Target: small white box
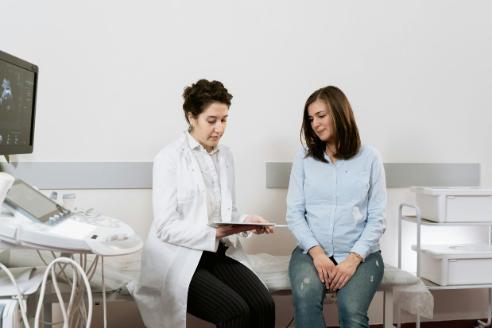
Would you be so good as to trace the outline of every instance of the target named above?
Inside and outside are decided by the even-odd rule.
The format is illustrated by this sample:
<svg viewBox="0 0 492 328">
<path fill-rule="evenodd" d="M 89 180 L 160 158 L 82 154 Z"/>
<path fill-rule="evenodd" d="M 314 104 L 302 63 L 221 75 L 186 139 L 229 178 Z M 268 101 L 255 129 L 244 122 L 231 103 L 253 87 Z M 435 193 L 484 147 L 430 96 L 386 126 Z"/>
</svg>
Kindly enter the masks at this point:
<svg viewBox="0 0 492 328">
<path fill-rule="evenodd" d="M 421 247 L 421 277 L 443 286 L 452 285 L 491 284 L 492 284 L 492 246 L 485 244 L 467 244 L 463 245 L 426 245 Z M 416 250 L 416 246 L 412 246 L 412 250 Z"/>
<path fill-rule="evenodd" d="M 422 218 L 437 222 L 492 222 L 492 188 L 474 187 L 441 187 L 437 188 L 433 187 L 412 187 L 411 190 L 416 193 L 416 203 L 420 210 Z"/>
</svg>

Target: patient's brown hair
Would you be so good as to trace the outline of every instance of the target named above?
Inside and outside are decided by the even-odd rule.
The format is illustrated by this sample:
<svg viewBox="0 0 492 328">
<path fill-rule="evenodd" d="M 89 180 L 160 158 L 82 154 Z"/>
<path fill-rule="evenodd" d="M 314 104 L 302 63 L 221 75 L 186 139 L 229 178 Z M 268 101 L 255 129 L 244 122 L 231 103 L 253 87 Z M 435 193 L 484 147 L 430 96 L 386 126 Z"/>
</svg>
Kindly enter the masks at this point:
<svg viewBox="0 0 492 328">
<path fill-rule="evenodd" d="M 308 109 L 309 105 L 318 100 L 323 101 L 327 106 L 329 111 L 329 115 L 332 120 L 333 131 L 336 142 L 336 147 L 334 157 L 338 159 L 349 159 L 356 155 L 360 149 L 361 143 L 359 132 L 351 106 L 345 94 L 338 88 L 334 86 L 327 86 L 313 92 L 307 100 L 304 109 L 303 120 L 301 130 L 301 142 L 305 144 L 307 151 L 306 156 L 310 156 L 322 162 L 327 162 L 324 156 L 326 148 L 326 142 L 319 139 L 312 127 L 309 118 Z"/>
</svg>

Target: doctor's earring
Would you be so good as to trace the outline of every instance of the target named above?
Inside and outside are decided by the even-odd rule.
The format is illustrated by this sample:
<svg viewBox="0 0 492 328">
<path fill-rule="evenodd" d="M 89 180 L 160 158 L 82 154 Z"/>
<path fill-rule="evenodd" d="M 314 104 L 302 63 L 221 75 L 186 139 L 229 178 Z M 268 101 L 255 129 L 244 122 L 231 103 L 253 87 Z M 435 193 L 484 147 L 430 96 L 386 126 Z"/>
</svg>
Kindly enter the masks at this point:
<svg viewBox="0 0 492 328">
<path fill-rule="evenodd" d="M 194 128 L 192 124 L 190 123 L 189 127 L 188 128 L 188 132 L 192 133 L 190 132 L 192 132 Z"/>
</svg>

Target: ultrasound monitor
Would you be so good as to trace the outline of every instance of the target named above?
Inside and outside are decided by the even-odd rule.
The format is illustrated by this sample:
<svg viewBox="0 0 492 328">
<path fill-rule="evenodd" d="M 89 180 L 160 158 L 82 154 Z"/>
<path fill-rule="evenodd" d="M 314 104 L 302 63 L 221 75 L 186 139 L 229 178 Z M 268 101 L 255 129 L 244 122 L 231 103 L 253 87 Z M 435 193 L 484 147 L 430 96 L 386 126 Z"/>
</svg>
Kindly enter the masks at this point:
<svg viewBox="0 0 492 328">
<path fill-rule="evenodd" d="M 33 153 L 34 129 L 38 68 L 37 66 L 7 53 L 0 51 L 0 155 Z"/>
</svg>

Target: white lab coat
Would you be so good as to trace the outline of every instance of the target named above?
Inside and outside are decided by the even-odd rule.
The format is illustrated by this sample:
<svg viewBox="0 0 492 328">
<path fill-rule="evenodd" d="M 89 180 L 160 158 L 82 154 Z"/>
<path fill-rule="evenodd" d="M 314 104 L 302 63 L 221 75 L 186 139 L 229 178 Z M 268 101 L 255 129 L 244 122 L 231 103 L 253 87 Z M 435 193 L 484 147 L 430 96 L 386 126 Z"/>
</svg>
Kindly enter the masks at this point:
<svg viewBox="0 0 492 328">
<path fill-rule="evenodd" d="M 143 250 L 142 265 L 139 279 L 133 291 L 133 295 L 137 303 L 144 322 L 147 328 L 170 327 L 175 328 L 186 327 L 187 299 L 189 285 L 203 251 L 216 251 L 218 244 L 215 237 L 215 228 L 208 227 L 208 218 L 205 186 L 201 172 L 190 147 L 185 133 L 182 137 L 161 150 L 154 160 L 153 175 L 153 205 L 154 219 Z M 240 217 L 235 206 L 234 183 L 234 170 L 232 154 L 227 147 L 220 146 L 218 153 L 221 191 L 221 220 L 241 222 L 245 216 Z M 237 260 L 251 269 L 246 256 L 242 249 L 237 234 L 229 237 L 230 246 L 225 254 Z"/>
</svg>

